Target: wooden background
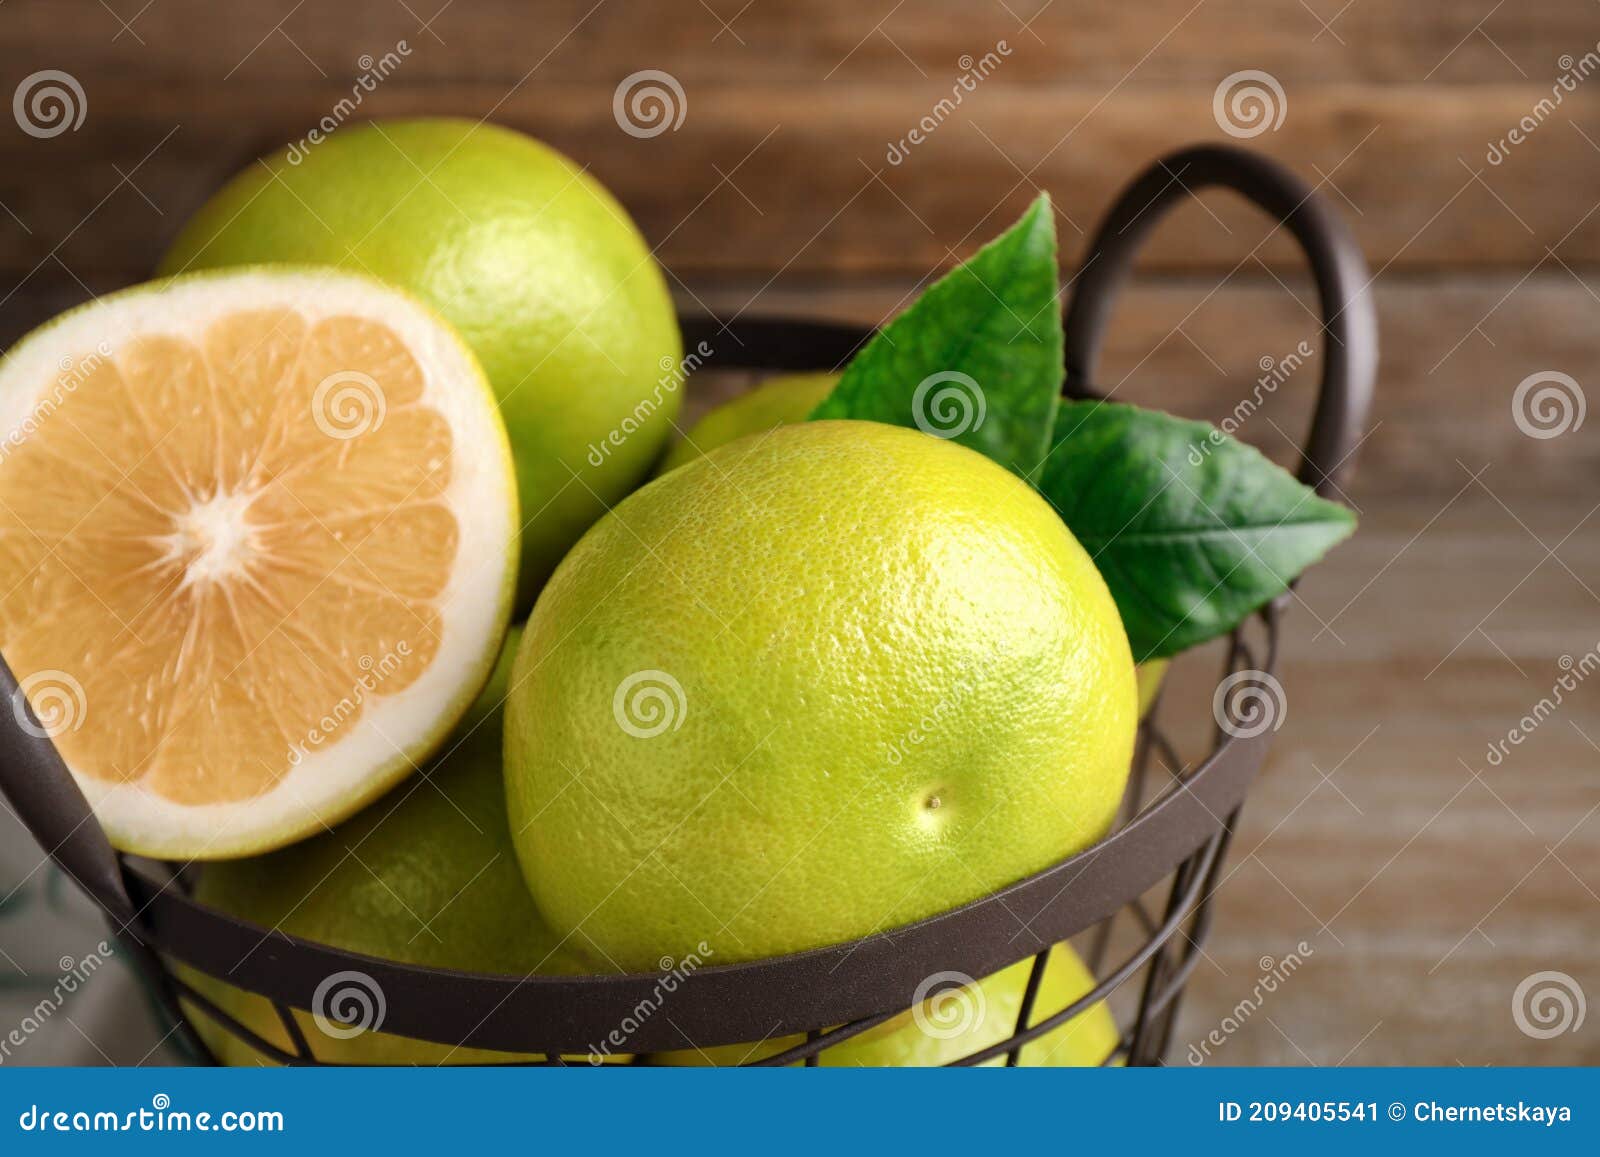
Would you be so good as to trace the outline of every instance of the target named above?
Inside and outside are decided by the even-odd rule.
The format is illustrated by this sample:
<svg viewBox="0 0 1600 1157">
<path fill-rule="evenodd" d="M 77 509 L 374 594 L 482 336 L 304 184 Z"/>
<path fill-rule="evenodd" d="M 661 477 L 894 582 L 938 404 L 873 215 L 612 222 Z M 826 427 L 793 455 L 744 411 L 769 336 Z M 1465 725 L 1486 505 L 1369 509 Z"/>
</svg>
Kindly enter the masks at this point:
<svg viewBox="0 0 1600 1157">
<path fill-rule="evenodd" d="M 1554 969 L 1600 1000 L 1600 699 L 1585 686 L 1498 768 L 1484 754 L 1600 637 L 1599 418 L 1554 438 L 1529 438 L 1513 419 L 1512 392 L 1528 374 L 1559 370 L 1586 387 L 1600 377 L 1600 78 L 1600 9 L 1590 0 L 1421 4 L 1399 0 L 866 0 L 517 3 L 513 0 L 9 0 L 0 9 L 0 93 L 49 68 L 76 77 L 88 103 L 81 128 L 42 140 L 0 123 L 0 340 L 8 341 L 67 304 L 144 277 L 187 213 L 254 155 L 299 137 L 351 92 L 363 59 L 406 48 L 402 64 L 361 102 L 360 116 L 455 114 L 515 125 L 560 146 L 615 191 L 650 237 L 684 307 L 883 319 L 939 271 L 1005 225 L 1040 188 L 1055 195 L 1067 269 L 1112 192 L 1148 159 L 1186 142 L 1227 139 L 1212 107 L 1220 83 L 1242 69 L 1266 70 L 1282 86 L 1282 124 L 1249 142 L 1292 165 L 1347 214 L 1372 263 L 1385 343 L 1378 403 L 1353 490 L 1365 530 L 1303 585 L 1284 676 L 1291 710 L 1219 896 L 1219 926 L 1184 1013 L 1177 1060 L 1251 991 L 1263 961 L 1307 940 L 1311 963 L 1213 1050 L 1219 1063 L 1600 1063 L 1600 1010 L 1579 1029 L 1544 1040 L 1518 1030 L 1511 1000 L 1525 976 Z M 1247 392 L 1261 362 L 1320 339 L 1309 287 L 1285 238 L 1227 195 L 1207 196 L 1162 227 L 1117 325 L 1105 380 L 1135 400 L 1218 417 Z M 623 133 L 611 108 L 618 82 L 644 68 L 670 72 L 685 93 L 682 125 L 650 139 Z M 1315 370 L 1307 366 L 1241 432 L 1279 452 L 1302 427 Z M 900 165 L 885 153 L 948 94 L 967 65 L 1004 42 L 1008 55 Z M 1183 671 L 1167 708 L 1200 715 L 1214 674 Z M 1528 116 L 1535 126 L 1495 164 L 1489 151 Z"/>
</svg>

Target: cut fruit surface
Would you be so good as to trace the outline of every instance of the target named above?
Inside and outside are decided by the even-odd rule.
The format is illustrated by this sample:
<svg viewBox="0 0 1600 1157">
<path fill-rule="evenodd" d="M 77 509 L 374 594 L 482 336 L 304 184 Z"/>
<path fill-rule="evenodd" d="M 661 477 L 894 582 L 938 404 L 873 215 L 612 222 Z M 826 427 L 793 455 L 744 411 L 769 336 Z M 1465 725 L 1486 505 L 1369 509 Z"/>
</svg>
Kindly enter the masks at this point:
<svg viewBox="0 0 1600 1157">
<path fill-rule="evenodd" d="M 410 298 L 364 278 L 322 270 L 260 269 L 180 278 L 105 297 L 29 335 L 0 366 L 0 649 L 34 708 L 29 725 L 51 736 L 117 847 L 167 858 L 220 858 L 271 849 L 337 822 L 404 776 L 449 730 L 487 678 L 506 627 L 515 579 L 516 491 L 507 442 L 481 369 L 451 329 Z"/>
</svg>

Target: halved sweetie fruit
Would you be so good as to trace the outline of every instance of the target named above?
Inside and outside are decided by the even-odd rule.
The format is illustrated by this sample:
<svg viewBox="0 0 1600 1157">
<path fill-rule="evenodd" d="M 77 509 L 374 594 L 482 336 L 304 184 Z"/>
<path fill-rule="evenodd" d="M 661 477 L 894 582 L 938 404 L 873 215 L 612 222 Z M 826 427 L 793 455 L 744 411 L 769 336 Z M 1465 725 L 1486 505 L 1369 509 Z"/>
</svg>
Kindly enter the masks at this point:
<svg viewBox="0 0 1600 1157">
<path fill-rule="evenodd" d="M 326 270 L 260 269 L 176 278 L 101 298 L 27 336 L 0 365 L 0 648 L 34 710 L 17 721 L 52 738 L 116 847 L 175 860 L 226 858 L 279 847 L 341 820 L 413 770 L 450 730 L 487 679 L 508 622 L 516 569 L 517 501 L 508 443 L 481 368 L 450 327 L 407 296 L 364 278 Z"/>
</svg>

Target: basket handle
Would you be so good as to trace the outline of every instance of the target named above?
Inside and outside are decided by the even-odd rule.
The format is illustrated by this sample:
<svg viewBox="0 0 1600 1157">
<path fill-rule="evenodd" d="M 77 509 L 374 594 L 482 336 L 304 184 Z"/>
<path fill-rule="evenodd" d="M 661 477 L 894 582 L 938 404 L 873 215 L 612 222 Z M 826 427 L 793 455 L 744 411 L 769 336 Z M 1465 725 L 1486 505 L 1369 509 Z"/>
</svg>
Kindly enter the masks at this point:
<svg viewBox="0 0 1600 1157">
<path fill-rule="evenodd" d="M 1118 292 L 1131 274 L 1136 255 L 1151 230 L 1172 207 L 1205 187 L 1222 186 L 1241 195 L 1288 228 L 1305 252 L 1317 287 L 1326 342 L 1320 388 L 1310 433 L 1303 448 L 1299 478 L 1325 496 L 1336 489 L 1348 470 L 1371 404 L 1378 358 L 1377 322 L 1367 264 L 1351 232 L 1329 202 L 1288 168 L 1263 155 L 1230 145 L 1207 144 L 1180 149 L 1159 159 L 1125 187 L 1102 222 L 1085 255 L 1065 319 L 1066 393 L 1075 396 L 1090 396 L 1109 318 Z"/>
<path fill-rule="evenodd" d="M 119 861 L 85 797 L 47 733 L 39 723 L 7 663 L 0 657 L 0 768 L 0 789 L 20 820 L 57 865 L 112 918 L 120 933 L 131 934 L 135 910 L 124 883 Z"/>
</svg>

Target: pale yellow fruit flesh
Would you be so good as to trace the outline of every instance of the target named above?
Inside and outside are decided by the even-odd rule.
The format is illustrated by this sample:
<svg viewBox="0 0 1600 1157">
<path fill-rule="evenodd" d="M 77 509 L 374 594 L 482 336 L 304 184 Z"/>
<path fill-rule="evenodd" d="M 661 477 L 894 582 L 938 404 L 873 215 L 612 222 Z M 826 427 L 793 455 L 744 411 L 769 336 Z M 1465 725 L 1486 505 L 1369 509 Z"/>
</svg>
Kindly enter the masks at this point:
<svg viewBox="0 0 1600 1157">
<path fill-rule="evenodd" d="M 400 333 L 376 318 L 274 304 L 217 312 L 207 324 L 138 333 L 113 348 L 88 344 L 60 360 L 44 395 L 66 399 L 24 436 L 9 440 L 0 468 L 0 651 L 25 687 L 30 675 L 70 677 L 89 724 L 52 730 L 51 738 L 80 780 L 134 786 L 169 805 L 191 807 L 254 800 L 280 784 L 338 703 L 340 731 L 351 733 L 374 702 L 406 691 L 433 662 L 440 643 L 442 600 L 458 562 L 459 526 L 446 494 L 458 462 L 451 420 L 429 401 L 425 371 Z"/>
</svg>

